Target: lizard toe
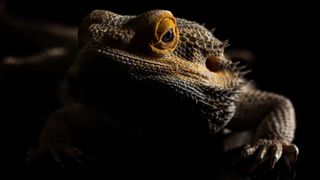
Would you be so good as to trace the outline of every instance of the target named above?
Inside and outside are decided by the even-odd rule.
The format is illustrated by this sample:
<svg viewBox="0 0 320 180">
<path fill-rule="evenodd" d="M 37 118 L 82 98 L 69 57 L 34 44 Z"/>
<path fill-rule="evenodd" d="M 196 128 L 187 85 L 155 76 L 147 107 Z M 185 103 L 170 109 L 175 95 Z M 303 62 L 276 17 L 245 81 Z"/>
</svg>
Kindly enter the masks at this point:
<svg viewBox="0 0 320 180">
<path fill-rule="evenodd" d="M 294 144 L 289 143 L 274 139 L 275 140 L 263 139 L 259 139 L 257 142 L 246 146 L 243 152 L 243 156 L 246 158 L 255 158 L 255 160 L 254 164 L 250 169 L 249 171 L 251 172 L 255 170 L 264 162 L 268 160 L 269 160 L 271 169 L 274 169 L 278 161 L 282 158 L 288 161 L 289 166 L 293 169 L 297 160 L 299 152 L 298 147 Z"/>
</svg>

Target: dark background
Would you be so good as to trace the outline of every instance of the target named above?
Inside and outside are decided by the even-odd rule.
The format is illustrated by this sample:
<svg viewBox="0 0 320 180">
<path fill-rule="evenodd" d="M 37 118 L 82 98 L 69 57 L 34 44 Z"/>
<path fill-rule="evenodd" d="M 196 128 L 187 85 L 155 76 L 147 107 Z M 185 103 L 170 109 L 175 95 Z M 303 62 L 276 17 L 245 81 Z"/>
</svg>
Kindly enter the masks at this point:
<svg viewBox="0 0 320 180">
<path fill-rule="evenodd" d="M 151 9 L 167 9 L 172 11 L 175 16 L 203 23 L 209 28 L 216 28 L 214 35 L 221 40 L 228 39 L 231 45 L 229 48 L 240 48 L 252 51 L 256 58 L 252 73 L 248 75 L 250 79 L 254 79 L 258 87 L 264 90 L 273 91 L 285 95 L 291 99 L 296 109 L 297 125 L 296 137 L 295 141 L 301 152 L 297 168 L 297 179 L 303 179 L 312 175 L 318 165 L 311 165 L 312 162 L 318 164 L 316 157 L 318 137 L 317 122 L 319 117 L 315 116 L 317 111 L 317 105 L 318 99 L 316 86 L 320 80 L 316 80 L 317 72 L 315 62 L 319 59 L 315 56 L 317 52 L 316 45 L 310 44 L 313 42 L 317 43 L 315 39 L 314 26 L 317 22 L 316 17 L 311 5 L 306 2 L 286 3 L 279 4 L 275 1 L 253 2 L 211 1 L 196 0 L 192 2 L 167 0 L 145 2 L 131 1 L 102 1 L 98 0 L 86 1 L 67 0 L 37 1 L 33 0 L 25 1 L 12 0 L 8 2 L 8 11 L 10 15 L 60 23 L 71 25 L 78 25 L 86 14 L 95 9 L 106 9 L 122 14 L 138 14 Z M 56 101 L 54 97 L 42 99 L 51 95 L 54 84 L 48 80 L 39 81 L 44 84 L 43 88 L 37 89 L 29 88 L 35 85 L 27 81 L 16 89 L 8 90 L 13 83 L 5 84 L 6 94 L 0 95 L 4 99 L 1 104 L 9 104 L 1 110 L 9 120 L 1 119 L 3 125 L 1 129 L 4 134 L 3 148 L 9 150 L 9 163 L 5 163 L 10 170 L 18 168 L 22 170 L 26 150 L 35 144 L 37 135 L 42 122 L 40 117 L 44 117 L 55 105 Z M 22 120 L 25 116 L 33 118 L 33 122 L 27 122 Z M 20 114 L 14 114 L 15 108 L 19 108 Z M 39 112 L 40 116 L 29 112 Z M 36 84 L 37 88 L 42 87 Z M 29 101 L 32 105 L 28 106 Z"/>
</svg>

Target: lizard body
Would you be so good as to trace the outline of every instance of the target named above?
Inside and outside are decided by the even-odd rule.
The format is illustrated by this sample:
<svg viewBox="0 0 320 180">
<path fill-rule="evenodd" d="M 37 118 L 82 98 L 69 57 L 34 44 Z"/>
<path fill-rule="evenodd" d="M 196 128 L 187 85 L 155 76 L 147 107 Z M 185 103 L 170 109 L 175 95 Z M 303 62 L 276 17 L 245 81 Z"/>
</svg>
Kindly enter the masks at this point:
<svg viewBox="0 0 320 180">
<path fill-rule="evenodd" d="M 239 131 L 253 129 L 253 134 L 244 151 L 245 156 L 256 156 L 259 163 L 269 157 L 272 168 L 283 154 L 287 155 L 294 161 L 298 154 L 298 149 L 292 142 L 294 138 L 295 124 L 294 109 L 290 100 L 280 95 L 258 90 L 245 80 L 242 73 L 237 66 L 224 56 L 224 49 L 226 45 L 213 36 L 211 32 L 197 23 L 174 17 L 171 12 L 162 10 L 149 11 L 137 16 L 125 16 L 102 10 L 95 10 L 86 17 L 80 26 L 78 35 L 80 48 L 77 58 L 69 70 L 63 87 L 64 93 L 69 97 L 63 108 L 53 113 L 49 118 L 41 134 L 39 148 L 35 151 L 42 152 L 54 149 L 51 153 L 57 151 L 69 154 L 80 154 L 79 150 L 71 146 L 72 141 L 70 128 L 88 127 L 88 120 L 93 126 L 91 121 L 104 122 L 109 128 L 127 135 L 149 135 L 164 136 L 203 135 L 208 136 L 216 133 L 227 127 L 235 131 Z M 54 155 L 56 162 L 60 158 Z"/>
</svg>

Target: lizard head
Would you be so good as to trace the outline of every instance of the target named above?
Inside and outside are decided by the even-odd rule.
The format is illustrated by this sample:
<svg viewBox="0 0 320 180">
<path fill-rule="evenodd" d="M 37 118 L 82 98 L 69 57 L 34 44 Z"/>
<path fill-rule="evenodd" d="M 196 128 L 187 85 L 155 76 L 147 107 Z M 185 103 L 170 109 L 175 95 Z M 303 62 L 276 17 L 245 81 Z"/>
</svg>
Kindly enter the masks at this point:
<svg viewBox="0 0 320 180">
<path fill-rule="evenodd" d="M 94 71 L 98 71 L 106 66 L 109 68 L 118 69 L 117 73 L 124 74 L 133 79 L 142 82 L 151 82 L 171 90 L 177 97 L 190 101 L 194 109 L 200 113 L 202 117 L 208 120 L 210 129 L 214 132 L 219 130 L 226 125 L 233 115 L 235 110 L 234 103 L 237 98 L 237 93 L 242 83 L 242 81 L 233 65 L 231 61 L 224 57 L 224 52 L 225 44 L 213 36 L 213 34 L 204 27 L 194 22 L 174 17 L 170 11 L 160 10 L 149 11 L 137 16 L 120 15 L 109 11 L 101 10 L 95 10 L 85 18 L 79 29 L 79 38 L 80 52 L 76 61 L 69 71 L 74 82 L 75 77 L 82 73 L 88 71 L 83 69 L 93 63 L 99 61 L 98 66 Z"/>
</svg>

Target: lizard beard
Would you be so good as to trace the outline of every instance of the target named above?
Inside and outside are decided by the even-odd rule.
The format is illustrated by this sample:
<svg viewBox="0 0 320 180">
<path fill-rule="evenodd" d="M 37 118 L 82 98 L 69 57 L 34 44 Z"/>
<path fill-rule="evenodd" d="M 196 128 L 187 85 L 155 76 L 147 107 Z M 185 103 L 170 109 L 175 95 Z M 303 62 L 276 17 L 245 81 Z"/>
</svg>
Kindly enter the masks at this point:
<svg viewBox="0 0 320 180">
<path fill-rule="evenodd" d="M 166 88 L 170 89 L 173 94 L 184 103 L 190 104 L 193 111 L 196 111 L 203 120 L 207 120 L 209 129 L 211 133 L 215 133 L 219 131 L 229 123 L 233 116 L 235 112 L 235 102 L 238 99 L 239 87 L 234 87 L 233 89 L 219 90 L 213 87 L 204 86 L 186 83 L 186 82 L 176 79 L 172 77 L 149 77 L 144 79 L 144 81 L 154 81 L 158 83 Z"/>
</svg>

